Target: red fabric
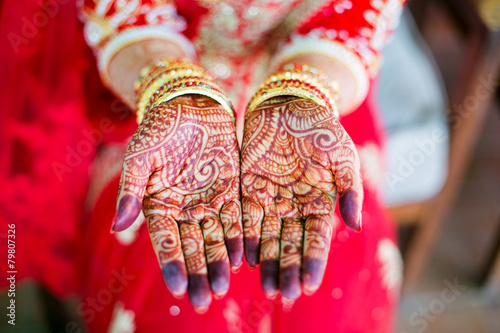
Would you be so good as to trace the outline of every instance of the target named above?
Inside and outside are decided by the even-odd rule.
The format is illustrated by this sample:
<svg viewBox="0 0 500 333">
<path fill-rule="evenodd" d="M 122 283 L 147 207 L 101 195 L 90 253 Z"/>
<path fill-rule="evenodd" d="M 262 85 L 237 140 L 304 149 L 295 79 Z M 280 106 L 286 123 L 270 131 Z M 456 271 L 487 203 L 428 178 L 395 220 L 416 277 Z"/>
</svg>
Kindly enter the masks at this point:
<svg viewBox="0 0 500 333">
<path fill-rule="evenodd" d="M 297 33 L 304 35 L 314 30 L 323 38 L 338 42 L 355 54 L 359 57 L 367 69 L 372 68 L 376 70 L 378 65 L 378 55 L 387 40 L 398 23 L 401 12 L 407 0 L 391 0 L 381 1 L 363 0 L 349 1 L 332 1 L 307 21 L 298 28 Z"/>
<path fill-rule="evenodd" d="M 77 21 L 74 2 L 50 0 L 41 3 L 35 0 L 27 0 L 19 2 L 7 1 L 2 3 L 0 26 L 0 64 L 2 115 L 0 126 L 0 138 L 2 143 L 0 163 L 0 187 L 2 191 L 0 198 L 0 233 L 2 248 L 0 260 L 7 262 L 7 224 L 16 224 L 16 255 L 17 279 L 22 282 L 26 278 L 37 280 L 58 296 L 64 296 L 78 291 L 75 274 L 75 264 L 79 252 L 86 246 L 80 242 L 84 202 L 89 180 L 89 167 L 99 145 L 106 142 L 120 140 L 131 132 L 136 126 L 127 108 L 102 86 L 98 76 L 94 58 L 83 40 L 81 24 Z M 0 274 L 0 288 L 6 288 L 5 269 Z"/>
<path fill-rule="evenodd" d="M 0 256 L 2 262 L 6 262 L 5 236 L 8 222 L 16 224 L 16 264 L 18 280 L 29 277 L 37 280 L 48 286 L 55 293 L 62 295 L 76 291 L 74 273 L 74 256 L 80 246 L 75 241 L 79 232 L 79 218 L 88 181 L 87 170 L 95 152 L 95 145 L 89 142 L 83 133 L 90 128 L 86 117 L 81 73 L 89 66 L 88 60 L 82 56 L 86 50 L 81 33 L 81 29 L 76 20 L 74 4 L 61 4 L 55 1 L 44 1 L 42 6 L 37 0 L 19 2 L 7 1 L 2 3 L 0 34 L 1 87 L 2 115 L 0 134 L 1 142 L 0 187 L 2 191 L 0 198 L 2 248 Z M 6 287 L 5 269 L 2 269 L 0 287 Z"/>
<path fill-rule="evenodd" d="M 185 19 L 178 16 L 175 5 L 171 1 L 161 0 L 113 1 L 106 1 L 83 0 L 77 1 L 78 13 L 83 22 L 92 22 L 94 26 L 99 25 L 99 39 L 87 40 L 88 44 L 98 52 L 115 36 L 121 32 L 130 29 L 147 26 L 168 26 L 168 30 L 180 32 L 186 30 L 187 25 Z M 192 3 L 191 8 L 194 14 L 200 14 L 207 11 Z M 91 26 L 90 30 L 96 31 Z M 187 34 L 193 34 L 192 30 Z"/>
</svg>

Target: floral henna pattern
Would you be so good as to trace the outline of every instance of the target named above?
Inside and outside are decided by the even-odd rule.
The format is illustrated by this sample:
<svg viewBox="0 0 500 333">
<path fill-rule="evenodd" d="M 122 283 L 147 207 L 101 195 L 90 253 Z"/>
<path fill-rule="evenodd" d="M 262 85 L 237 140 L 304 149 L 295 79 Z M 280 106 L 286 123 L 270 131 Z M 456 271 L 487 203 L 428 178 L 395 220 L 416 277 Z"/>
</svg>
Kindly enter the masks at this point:
<svg viewBox="0 0 500 333">
<path fill-rule="evenodd" d="M 359 160 L 354 144 L 332 111 L 315 103 L 300 98 L 283 96 L 267 100 L 249 114 L 245 124 L 242 149 L 242 175 L 241 179 L 245 244 L 245 255 L 251 267 L 261 263 L 261 282 L 266 295 L 273 296 L 279 291 L 285 301 L 293 301 L 300 295 L 302 282 L 304 292 L 310 294 L 319 288 L 324 272 L 333 230 L 333 217 L 338 192 L 340 196 L 339 205 L 342 218 L 347 225 L 355 230 L 361 230 L 361 208 L 363 197 Z"/>
<path fill-rule="evenodd" d="M 195 95 L 189 95 L 174 99 L 149 111 L 129 143 L 125 154 L 118 198 L 118 208 L 113 227 L 115 231 L 125 230 L 133 223 L 142 209 L 146 218 L 151 239 L 169 290 L 176 296 L 182 296 L 187 290 L 192 304 L 200 311 L 210 305 L 212 292 L 217 296 L 225 295 L 229 287 L 230 266 L 235 270 L 241 266 L 243 253 L 243 237 L 240 202 L 239 156 L 234 123 L 230 115 L 218 103 L 207 97 Z"/>
</svg>

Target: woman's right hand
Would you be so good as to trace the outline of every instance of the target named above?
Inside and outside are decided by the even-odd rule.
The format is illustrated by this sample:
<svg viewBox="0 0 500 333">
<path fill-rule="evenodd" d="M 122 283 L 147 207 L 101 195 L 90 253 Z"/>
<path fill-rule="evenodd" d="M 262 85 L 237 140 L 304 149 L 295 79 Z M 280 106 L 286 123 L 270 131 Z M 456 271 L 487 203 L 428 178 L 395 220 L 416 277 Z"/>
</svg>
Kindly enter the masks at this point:
<svg viewBox="0 0 500 333">
<path fill-rule="evenodd" d="M 243 239 L 241 217 L 239 170 L 239 155 L 234 122 L 231 116 L 222 106 L 212 99 L 201 95 L 185 95 L 149 110 L 130 141 L 125 154 L 117 201 L 117 214 L 113 222 L 113 230 L 120 231 L 127 229 L 135 220 L 142 209 L 146 218 L 149 232 L 168 288 L 175 296 L 183 296 L 187 290 L 191 302 L 199 312 L 205 310 L 211 302 L 211 295 L 222 297 L 229 289 L 230 269 L 237 270 L 242 265 L 243 249 Z"/>
</svg>

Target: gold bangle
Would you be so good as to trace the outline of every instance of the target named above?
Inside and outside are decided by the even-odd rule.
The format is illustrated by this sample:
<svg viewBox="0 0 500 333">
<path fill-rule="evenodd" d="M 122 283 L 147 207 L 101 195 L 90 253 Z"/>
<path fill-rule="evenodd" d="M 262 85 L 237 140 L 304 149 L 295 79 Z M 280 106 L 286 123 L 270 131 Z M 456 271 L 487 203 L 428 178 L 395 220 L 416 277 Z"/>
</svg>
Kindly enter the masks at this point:
<svg viewBox="0 0 500 333">
<path fill-rule="evenodd" d="M 203 68 L 190 62 L 183 60 L 161 60 L 141 70 L 140 78 L 136 83 L 134 87 L 136 91 L 137 101 L 137 123 L 141 123 L 147 111 L 178 96 L 189 94 L 197 94 L 206 96 L 211 98 L 218 102 L 235 120 L 234 110 L 230 101 L 221 87 L 216 84 Z"/>
<path fill-rule="evenodd" d="M 148 80 L 149 85 L 145 86 L 144 89 L 140 89 L 137 95 L 137 105 L 138 113 L 144 113 L 148 106 L 152 101 L 151 99 L 155 97 L 160 91 L 164 87 L 169 85 L 174 81 L 186 76 L 194 74 L 190 68 L 185 70 L 181 70 L 165 72 L 159 75 L 153 80 Z"/>
<path fill-rule="evenodd" d="M 338 93 L 338 82 L 329 80 L 323 73 L 312 67 L 302 64 L 287 64 L 277 73 L 269 77 L 258 89 L 250 101 L 247 108 L 247 116 L 259 105 L 266 100 L 280 95 L 297 96 L 314 102 L 333 111 L 337 119 L 339 115 L 337 107 Z"/>
<path fill-rule="evenodd" d="M 141 69 L 139 79 L 135 82 L 134 87 L 136 94 L 140 94 L 141 87 L 145 88 L 155 79 L 160 75 L 170 72 L 174 75 L 180 74 L 175 71 L 179 71 L 189 72 L 193 71 L 201 76 L 207 74 L 203 68 L 192 63 L 187 59 L 175 60 L 171 60 L 161 59 L 163 60 L 158 60 L 154 63 L 145 67 Z"/>
</svg>

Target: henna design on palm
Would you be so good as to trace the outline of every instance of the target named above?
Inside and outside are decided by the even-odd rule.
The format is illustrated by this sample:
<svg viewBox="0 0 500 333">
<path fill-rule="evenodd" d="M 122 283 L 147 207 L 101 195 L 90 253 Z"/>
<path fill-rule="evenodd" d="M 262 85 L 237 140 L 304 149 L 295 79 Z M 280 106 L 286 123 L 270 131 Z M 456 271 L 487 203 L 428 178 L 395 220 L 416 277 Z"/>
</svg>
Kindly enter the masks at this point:
<svg viewBox="0 0 500 333">
<path fill-rule="evenodd" d="M 207 97 L 188 94 L 156 107 L 148 112 L 130 141 L 125 154 L 119 188 L 117 213 L 113 225 L 115 231 L 125 230 L 133 223 L 142 209 L 146 218 L 153 246 L 157 254 L 167 286 L 174 295 L 181 296 L 188 290 L 191 303 L 201 311 L 210 305 L 212 292 L 216 296 L 223 296 L 229 288 L 230 265 L 235 271 L 241 266 L 243 254 L 243 240 L 239 191 L 239 156 L 234 123 L 230 115 L 218 103 Z"/>
<path fill-rule="evenodd" d="M 333 230 L 333 217 L 337 194 L 340 194 L 339 205 L 341 215 L 345 223 L 353 229 L 359 231 L 361 227 L 361 209 L 363 197 L 359 160 L 354 144 L 331 110 L 304 99 L 283 96 L 271 99 L 263 103 L 248 116 L 245 125 L 242 148 L 242 174 L 241 178 L 245 255 L 250 266 L 261 264 L 261 284 L 267 296 L 273 296 L 280 291 L 284 302 L 291 302 L 301 295 L 301 283 L 305 293 L 310 294 L 318 289 L 323 278 Z"/>
</svg>

